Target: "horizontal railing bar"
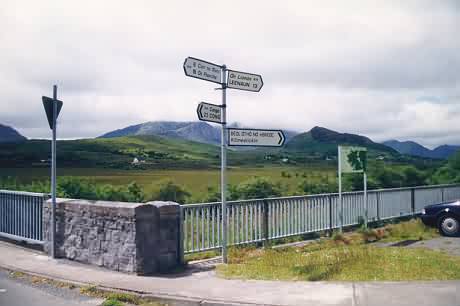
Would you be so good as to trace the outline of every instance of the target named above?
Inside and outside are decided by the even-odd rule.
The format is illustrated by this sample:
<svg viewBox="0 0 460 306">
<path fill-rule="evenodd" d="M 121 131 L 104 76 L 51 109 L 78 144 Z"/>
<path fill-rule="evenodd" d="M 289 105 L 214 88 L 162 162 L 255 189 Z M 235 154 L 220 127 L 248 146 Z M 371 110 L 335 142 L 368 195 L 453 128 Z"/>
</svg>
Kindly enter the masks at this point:
<svg viewBox="0 0 460 306">
<path fill-rule="evenodd" d="M 27 196 L 42 197 L 50 197 L 50 195 L 45 193 L 38 193 L 22 191 L 0 190 L 0 194 L 2 193 L 6 194 L 21 195 Z"/>
<path fill-rule="evenodd" d="M 45 243 L 42 241 L 33 239 L 20 236 L 6 233 L 2 232 L 0 232 L 0 237 L 3 237 L 8 239 L 13 240 L 20 242 L 26 242 L 30 244 L 35 244 L 42 245 Z"/>
<path fill-rule="evenodd" d="M 296 196 L 282 197 L 278 197 L 250 199 L 230 201 L 227 202 L 227 205 L 233 205 L 241 203 L 256 202 L 279 200 L 307 199 L 324 197 L 331 196 L 338 196 L 338 193 L 321 193 L 323 194 L 302 195 Z M 429 185 L 425 186 L 405 187 L 391 188 L 381 189 L 377 189 L 367 190 L 368 194 L 386 192 L 407 191 L 425 189 L 445 188 L 454 187 L 460 187 L 460 184 L 445 184 L 441 185 Z M 222 202 L 211 202 L 207 203 L 202 203 L 184 204 L 183 206 L 184 208 L 201 206 L 220 205 Z M 342 195 L 356 195 L 363 194 L 363 191 L 352 191 L 348 192 L 343 192 Z"/>
</svg>

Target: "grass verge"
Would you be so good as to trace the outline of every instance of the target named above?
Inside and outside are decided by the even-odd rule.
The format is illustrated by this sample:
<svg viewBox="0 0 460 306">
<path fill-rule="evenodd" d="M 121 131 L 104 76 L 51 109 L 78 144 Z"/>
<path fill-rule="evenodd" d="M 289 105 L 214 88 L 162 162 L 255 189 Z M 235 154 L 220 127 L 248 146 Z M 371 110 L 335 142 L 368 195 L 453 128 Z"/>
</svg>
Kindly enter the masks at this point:
<svg viewBox="0 0 460 306">
<path fill-rule="evenodd" d="M 302 247 L 290 247 L 279 249 L 231 248 L 229 254 L 229 265 L 218 266 L 218 274 L 223 277 L 230 278 L 274 280 L 331 281 L 392 281 L 415 280 L 451 280 L 460 279 L 460 257 L 446 254 L 441 252 L 419 248 L 377 247 L 367 242 L 380 241 L 418 240 L 429 239 L 438 236 L 436 230 L 426 227 L 418 220 L 413 220 L 397 224 L 391 224 L 379 229 L 369 229 L 347 234 L 335 233 L 331 239 L 324 239 L 314 242 Z"/>
<path fill-rule="evenodd" d="M 460 279 L 460 258 L 448 255 L 443 253 L 425 249 L 386 247 L 381 248 L 373 246 L 360 244 L 354 245 L 330 245 L 324 246 L 319 244 L 306 248 L 288 248 L 280 250 L 275 249 L 246 251 L 244 255 L 238 254 L 238 260 L 234 259 L 235 254 L 231 254 L 230 265 L 217 267 L 219 275 L 229 278 L 276 280 L 336 281 L 392 281 L 415 280 L 449 280 Z"/>
</svg>

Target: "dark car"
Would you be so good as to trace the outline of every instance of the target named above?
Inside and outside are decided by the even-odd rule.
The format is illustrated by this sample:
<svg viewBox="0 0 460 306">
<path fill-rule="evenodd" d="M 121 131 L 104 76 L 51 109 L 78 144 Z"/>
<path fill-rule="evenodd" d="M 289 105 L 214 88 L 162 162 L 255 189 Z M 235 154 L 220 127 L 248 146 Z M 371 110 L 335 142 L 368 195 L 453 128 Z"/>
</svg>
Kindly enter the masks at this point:
<svg viewBox="0 0 460 306">
<path fill-rule="evenodd" d="M 424 224 L 431 226 L 436 226 L 439 230 L 442 235 L 449 236 L 458 236 L 460 233 L 460 200 L 455 200 L 426 206 L 422 211 L 421 218 Z"/>
</svg>

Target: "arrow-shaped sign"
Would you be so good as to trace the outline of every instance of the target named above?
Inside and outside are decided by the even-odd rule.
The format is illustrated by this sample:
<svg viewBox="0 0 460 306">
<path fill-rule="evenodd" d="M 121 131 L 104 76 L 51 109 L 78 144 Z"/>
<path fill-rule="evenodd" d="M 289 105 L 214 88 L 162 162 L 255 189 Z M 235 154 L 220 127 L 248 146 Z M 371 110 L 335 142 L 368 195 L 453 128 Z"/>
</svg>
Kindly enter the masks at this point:
<svg viewBox="0 0 460 306">
<path fill-rule="evenodd" d="M 54 100 L 51 98 L 44 96 L 42 96 L 42 99 L 43 105 L 45 109 L 46 115 L 49 123 L 50 129 L 53 129 L 54 124 L 53 123 L 53 106 Z M 57 106 L 56 104 L 57 109 L 56 120 L 58 117 L 63 104 L 63 102 L 59 100 L 56 100 Z"/>
<path fill-rule="evenodd" d="M 204 102 L 202 102 L 198 104 L 197 111 L 198 119 L 204 121 L 219 123 L 223 123 L 221 117 L 222 116 L 221 111 L 222 107 L 218 105 L 211 104 Z"/>
<path fill-rule="evenodd" d="M 263 85 L 263 81 L 261 75 L 253 74 L 242 72 L 232 70 L 228 70 L 227 87 L 237 89 L 256 92 L 259 92 Z"/>
<path fill-rule="evenodd" d="M 228 128 L 228 146 L 257 146 L 278 147 L 283 146 L 285 141 L 285 137 L 283 131 L 279 130 L 250 129 L 246 129 Z"/>
<path fill-rule="evenodd" d="M 218 65 L 205 61 L 191 57 L 187 57 L 183 65 L 184 71 L 186 76 L 188 76 L 220 84 L 222 83 L 222 67 Z"/>
</svg>

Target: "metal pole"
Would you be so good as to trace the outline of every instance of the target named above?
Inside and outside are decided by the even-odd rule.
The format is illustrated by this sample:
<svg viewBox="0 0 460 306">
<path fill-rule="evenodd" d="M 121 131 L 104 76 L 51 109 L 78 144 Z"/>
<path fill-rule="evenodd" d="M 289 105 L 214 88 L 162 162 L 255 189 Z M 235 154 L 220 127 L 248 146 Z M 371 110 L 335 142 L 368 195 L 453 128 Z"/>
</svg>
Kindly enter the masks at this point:
<svg viewBox="0 0 460 306">
<path fill-rule="evenodd" d="M 364 188 L 364 194 L 365 210 L 365 214 L 364 225 L 366 229 L 368 225 L 368 205 L 367 188 L 367 175 L 366 171 L 363 172 Z"/>
<path fill-rule="evenodd" d="M 338 170 L 339 190 L 339 199 L 340 211 L 339 213 L 340 225 L 339 229 L 341 233 L 343 229 L 343 210 L 342 191 L 342 185 L 341 158 L 341 154 L 340 145 L 338 148 Z"/>
<path fill-rule="evenodd" d="M 222 68 L 222 121 L 221 130 L 221 191 L 222 213 L 222 259 L 223 263 L 227 263 L 227 222 L 226 199 L 226 167 L 227 163 L 226 148 L 226 132 L 227 134 L 226 125 L 226 84 L 227 80 L 226 71 L 226 65 L 223 65 Z"/>
<path fill-rule="evenodd" d="M 52 201 L 51 216 L 51 257 L 55 259 L 55 242 L 56 224 L 55 220 L 56 206 L 56 141 L 57 119 L 56 121 L 57 113 L 57 85 L 53 85 L 53 119 L 52 142 L 52 153 L 51 186 Z"/>
</svg>

